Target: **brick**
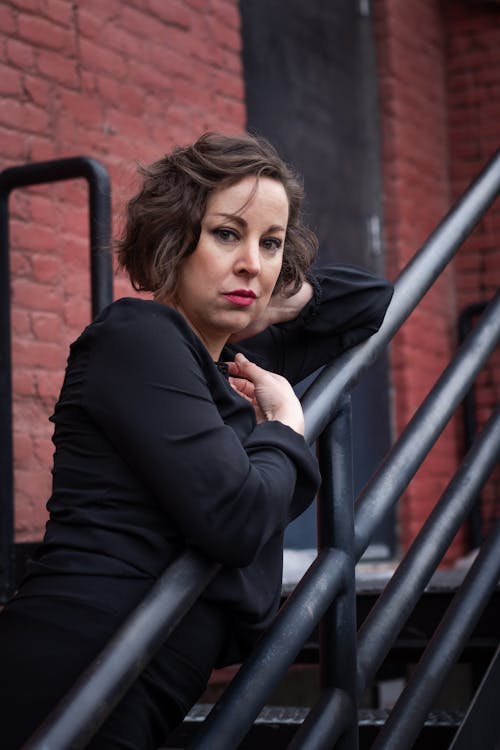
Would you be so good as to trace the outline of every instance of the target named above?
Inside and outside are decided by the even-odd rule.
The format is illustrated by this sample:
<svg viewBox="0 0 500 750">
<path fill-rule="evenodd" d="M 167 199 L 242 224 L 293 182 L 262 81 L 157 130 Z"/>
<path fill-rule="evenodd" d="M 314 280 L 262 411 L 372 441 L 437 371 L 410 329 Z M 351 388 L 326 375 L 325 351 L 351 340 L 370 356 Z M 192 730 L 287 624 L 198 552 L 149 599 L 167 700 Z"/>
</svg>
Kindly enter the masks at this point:
<svg viewBox="0 0 500 750">
<path fill-rule="evenodd" d="M 29 280 L 21 279 L 17 279 L 13 287 L 13 292 L 12 299 L 14 304 L 26 309 L 33 310 L 60 311 L 62 302 L 58 291 L 52 287 L 39 284 Z"/>
<path fill-rule="evenodd" d="M 11 272 L 14 277 L 27 276 L 31 276 L 32 269 L 30 260 L 28 256 L 25 252 L 19 252 L 12 243 L 10 255 L 10 268 Z"/>
<path fill-rule="evenodd" d="M 65 322 L 70 326 L 75 327 L 80 330 L 90 322 L 90 304 L 84 300 L 78 299 L 72 299 L 70 300 L 66 300 L 63 305 Z"/>
<path fill-rule="evenodd" d="M 4 159 L 10 159 L 16 161 L 24 161 L 26 158 L 26 142 L 25 135 L 17 131 L 1 127 L 0 128 L 0 156 Z"/>
<path fill-rule="evenodd" d="M 44 5 L 44 15 L 54 21 L 55 21 L 64 26 L 72 26 L 73 22 L 73 11 L 72 2 L 69 0 L 45 0 Z"/>
<path fill-rule="evenodd" d="M 5 65 L 0 65 L 0 96 L 22 96 L 22 83 L 21 76 L 19 72 Z"/>
<path fill-rule="evenodd" d="M 60 209 L 51 198 L 41 195 L 32 195 L 30 202 L 30 219 L 37 224 L 42 224 L 49 227 L 54 227 Z"/>
<path fill-rule="evenodd" d="M 36 65 L 39 72 L 46 77 L 64 85 L 75 87 L 78 85 L 79 80 L 76 61 L 68 58 L 55 51 L 39 49 L 36 54 Z"/>
<path fill-rule="evenodd" d="M 17 469 L 15 477 L 16 493 L 24 494 L 31 497 L 37 496 L 41 496 L 41 503 L 44 503 L 50 492 L 50 471 L 48 466 L 43 468 L 29 469 Z M 30 519 L 24 519 L 28 522 Z"/>
<path fill-rule="evenodd" d="M 191 26 L 193 13 L 185 3 L 178 0 L 169 0 L 168 4 L 162 0 L 147 0 L 146 6 L 151 13 L 162 21 L 188 30 Z"/>
<path fill-rule="evenodd" d="M 11 225 L 12 239 L 15 244 L 25 249 L 52 253 L 55 245 L 55 238 L 53 229 L 40 226 L 35 227 L 30 223 L 26 223 L 12 220 Z"/>
<path fill-rule="evenodd" d="M 15 339 L 12 346 L 13 354 L 13 358 L 18 365 L 25 367 L 37 367 L 49 370 L 60 370 L 64 366 L 65 358 L 59 345 L 52 342 L 42 341 L 27 341 L 20 339 Z"/>
<path fill-rule="evenodd" d="M 33 396 L 35 393 L 35 375 L 33 370 L 16 367 L 12 374 L 12 389 L 17 396 Z"/>
<path fill-rule="evenodd" d="M 25 434 L 27 433 L 14 432 L 13 439 L 13 446 L 14 460 L 17 466 L 26 465 L 32 457 L 34 452 L 33 440 L 30 435 Z"/>
<path fill-rule="evenodd" d="M 105 4 L 100 0 L 86 0 L 85 5 L 85 9 L 89 12 L 93 12 L 96 16 L 100 18 L 103 24 L 108 21 L 115 23 L 120 19 L 123 5 L 123 0 L 107 0 Z M 77 9 L 78 14 L 80 11 L 80 3 Z"/>
<path fill-rule="evenodd" d="M 71 115 L 76 121 L 85 125 L 90 125 L 95 127 L 99 127 L 102 120 L 102 103 L 97 99 L 90 99 L 81 93 L 60 89 L 59 94 L 59 99 L 61 108 L 67 115 Z"/>
<path fill-rule="evenodd" d="M 7 39 L 6 44 L 6 48 L 7 60 L 14 65 L 24 70 L 30 70 L 35 64 L 35 52 L 31 45 L 29 45 L 16 39 Z"/>
<path fill-rule="evenodd" d="M 18 32 L 20 37 L 29 41 L 38 47 L 42 47 L 65 53 L 74 53 L 74 47 L 73 35 L 67 30 L 47 19 L 37 16 L 20 13 L 18 17 Z"/>
<path fill-rule="evenodd" d="M 242 78 L 240 76 L 223 71 L 218 71 L 215 76 L 215 85 L 216 91 L 225 97 L 232 98 L 241 102 L 244 100 L 244 86 Z"/>
<path fill-rule="evenodd" d="M 18 309 L 14 307 L 11 310 L 11 336 L 30 336 L 32 331 L 31 324 L 31 319 L 30 315 L 27 311 Z"/>
<path fill-rule="evenodd" d="M 94 12 L 83 7 L 79 7 L 77 13 L 77 26 L 79 35 L 93 39 L 99 38 L 103 33 L 104 26 L 102 17 Z"/>
<path fill-rule="evenodd" d="M 128 114 L 116 109 L 109 109 L 106 116 L 105 121 L 106 126 L 110 128 L 112 132 L 117 133 L 132 139 L 140 139 L 149 140 L 149 124 L 141 117 Z"/>
<path fill-rule="evenodd" d="M 34 13 L 43 13 L 43 0 L 10 0 L 10 4 L 17 8 L 24 10 L 30 11 Z"/>
<path fill-rule="evenodd" d="M 151 16 L 145 11 L 140 11 L 128 5 L 123 5 L 120 20 L 120 26 L 138 36 L 149 39 L 153 42 L 165 43 L 166 35 L 168 26 L 158 19 Z"/>
<path fill-rule="evenodd" d="M 125 30 L 113 25 L 107 25 L 104 38 L 106 47 L 108 47 L 127 58 L 140 59 L 144 59 L 147 55 L 148 43 L 146 39 L 137 36 Z"/>
<path fill-rule="evenodd" d="M 25 75 L 23 79 L 25 92 L 33 103 L 41 107 L 46 107 L 50 106 L 52 95 L 52 90 L 50 85 L 47 81 L 35 76 Z"/>
<path fill-rule="evenodd" d="M 48 137 L 29 135 L 26 139 L 26 146 L 28 150 L 28 160 L 33 161 L 45 161 L 55 158 L 58 154 L 58 145 Z"/>
<path fill-rule="evenodd" d="M 47 129 L 50 121 L 50 116 L 44 109 L 28 102 L 23 103 L 10 99 L 0 99 L 0 121 L 16 129 L 23 130 L 27 132 L 39 132 Z"/>
<path fill-rule="evenodd" d="M 81 62 L 91 70 L 100 71 L 112 74 L 119 80 L 125 79 L 129 74 L 128 64 L 124 57 L 109 49 L 100 46 L 86 39 L 81 38 L 80 43 Z"/>
<path fill-rule="evenodd" d="M 62 369 L 61 371 L 51 372 L 45 371 L 37 376 L 37 393 L 39 397 L 54 402 L 58 399 L 62 384 L 64 375 Z"/>
<path fill-rule="evenodd" d="M 144 96 L 145 92 L 143 88 L 136 87 L 132 86 L 130 82 L 126 84 L 120 84 L 116 80 L 100 75 L 96 81 L 96 86 L 100 96 L 107 104 L 112 104 L 126 112 L 132 114 L 140 114 L 144 112 Z M 146 79 L 150 81 L 151 75 L 149 71 L 146 74 Z M 164 76 L 158 77 L 163 85 L 164 83 Z"/>
<path fill-rule="evenodd" d="M 17 29 L 15 16 L 12 9 L 8 7 L 4 4 L 0 4 L 0 28 L 3 34 L 7 36 L 11 35 L 15 35 Z"/>
<path fill-rule="evenodd" d="M 238 30 L 229 27 L 217 21 L 212 24 L 212 44 L 220 45 L 223 48 L 231 50 L 235 52 L 241 53 L 242 49 L 242 44 L 241 35 Z"/>
<path fill-rule="evenodd" d="M 47 254 L 43 255 L 34 255 L 32 259 L 33 279 L 40 282 L 57 284 L 61 277 L 62 270 L 60 260 L 52 255 Z"/>
</svg>

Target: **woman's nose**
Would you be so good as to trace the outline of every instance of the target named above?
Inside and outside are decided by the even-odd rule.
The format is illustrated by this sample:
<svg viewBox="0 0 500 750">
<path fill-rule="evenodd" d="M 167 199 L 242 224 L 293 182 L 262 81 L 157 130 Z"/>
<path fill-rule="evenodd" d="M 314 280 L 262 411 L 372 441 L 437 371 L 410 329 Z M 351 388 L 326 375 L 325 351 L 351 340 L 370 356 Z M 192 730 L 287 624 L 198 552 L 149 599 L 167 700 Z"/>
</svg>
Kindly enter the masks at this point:
<svg viewBox="0 0 500 750">
<path fill-rule="evenodd" d="M 260 272 L 261 264 L 260 248 L 257 242 L 248 241 L 241 245 L 239 254 L 236 260 L 235 269 L 237 273 L 245 273 L 249 275 L 255 275 Z"/>
</svg>

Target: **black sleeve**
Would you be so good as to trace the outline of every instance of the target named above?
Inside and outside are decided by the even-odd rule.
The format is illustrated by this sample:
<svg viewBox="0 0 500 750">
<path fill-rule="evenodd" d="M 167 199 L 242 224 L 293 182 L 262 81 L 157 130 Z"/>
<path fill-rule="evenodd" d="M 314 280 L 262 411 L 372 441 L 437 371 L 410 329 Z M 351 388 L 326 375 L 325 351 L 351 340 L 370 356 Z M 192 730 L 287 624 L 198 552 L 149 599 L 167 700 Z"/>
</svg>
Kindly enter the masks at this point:
<svg viewBox="0 0 500 750">
<path fill-rule="evenodd" d="M 252 423 L 243 444 L 233 429 L 224 423 L 215 404 L 204 373 L 203 355 L 188 327 L 153 304 L 142 306 L 140 316 L 124 305 L 114 319 L 105 321 L 95 335 L 91 350 L 85 406 L 122 458 L 134 471 L 157 500 L 189 545 L 196 547 L 209 557 L 230 566 L 245 566 L 252 561 L 271 536 L 282 530 L 290 520 L 291 502 L 299 474 L 302 484 L 308 485 L 308 498 L 312 499 L 319 480 L 316 462 L 302 437 L 280 422 Z"/>
<path fill-rule="evenodd" d="M 236 351 L 242 351 L 257 364 L 284 375 L 294 384 L 321 366 L 331 361 L 344 351 L 359 343 L 377 331 L 382 322 L 393 292 L 393 287 L 388 281 L 360 268 L 346 265 L 337 265 L 315 270 L 308 278 L 314 289 L 314 296 L 295 320 L 272 326 L 257 336 L 230 347 L 232 356 Z"/>
</svg>

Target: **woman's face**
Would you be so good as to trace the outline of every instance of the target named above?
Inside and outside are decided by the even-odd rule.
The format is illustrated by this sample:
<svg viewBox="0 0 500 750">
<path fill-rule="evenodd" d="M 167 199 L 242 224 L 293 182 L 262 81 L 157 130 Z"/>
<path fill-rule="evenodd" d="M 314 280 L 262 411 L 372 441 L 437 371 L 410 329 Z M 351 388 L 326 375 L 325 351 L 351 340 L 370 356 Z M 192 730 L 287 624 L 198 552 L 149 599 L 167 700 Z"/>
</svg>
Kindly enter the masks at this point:
<svg viewBox="0 0 500 750">
<path fill-rule="evenodd" d="M 183 262 L 179 274 L 175 297 L 172 304 L 184 317 L 203 342 L 215 360 L 219 358 L 221 350 L 231 335 L 242 330 L 265 311 L 281 270 L 289 207 L 285 189 L 279 181 L 266 177 L 249 176 L 230 187 L 214 191 L 209 195 L 197 248 Z"/>
</svg>

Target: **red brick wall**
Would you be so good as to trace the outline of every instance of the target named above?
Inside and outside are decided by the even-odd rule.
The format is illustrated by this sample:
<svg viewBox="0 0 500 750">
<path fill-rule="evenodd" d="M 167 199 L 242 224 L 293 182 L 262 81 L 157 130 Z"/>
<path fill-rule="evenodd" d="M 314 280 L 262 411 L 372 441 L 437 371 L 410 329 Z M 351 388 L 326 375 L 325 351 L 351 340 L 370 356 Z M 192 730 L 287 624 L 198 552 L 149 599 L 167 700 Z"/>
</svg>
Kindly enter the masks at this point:
<svg viewBox="0 0 500 750">
<path fill-rule="evenodd" d="M 135 160 L 149 162 L 177 143 L 185 143 L 206 129 L 241 130 L 245 124 L 237 0 L 151 0 L 139 2 L 89 0 L 78 4 L 65 0 L 5 0 L 0 6 L 0 169 L 15 164 L 81 154 L 97 157 L 109 169 L 113 184 L 115 216 L 135 184 Z M 13 349 L 15 485 L 17 539 L 39 538 L 45 519 L 45 502 L 50 492 L 51 426 L 48 420 L 60 387 L 68 345 L 90 319 L 86 193 L 84 184 L 74 181 L 61 185 L 13 192 L 11 202 L 11 240 Z M 123 278 L 116 282 L 117 296 L 130 292 Z"/>
<path fill-rule="evenodd" d="M 451 189 L 454 196 L 458 196 L 500 146 L 500 5 L 472 4 L 463 1 L 447 2 L 445 19 L 446 25 Z M 500 202 L 498 199 L 459 252 L 456 263 L 458 302 L 460 311 L 472 303 L 488 301 L 500 286 Z M 494 406 L 500 402 L 500 347 L 490 360 L 486 369 L 478 379 L 476 390 L 479 428 L 484 423 Z M 500 472 L 499 469 L 483 490 L 484 520 L 487 529 L 500 514 Z"/>
<path fill-rule="evenodd" d="M 426 237 L 499 145 L 500 99 L 500 9 L 478 3 L 430 0 L 377 0 L 374 4 L 380 85 L 385 231 L 389 275 L 394 278 Z M 398 334 L 391 349 L 396 433 L 401 432 L 457 346 L 457 316 L 467 303 L 489 299 L 500 282 L 500 209 L 497 203 L 461 250 L 455 262 Z M 449 480 L 464 449 L 460 415 L 452 421 L 411 484 L 400 505 L 400 537 L 403 548 L 408 546 Z M 480 379 L 477 393 L 480 423 L 499 400 L 500 364 L 498 353 Z M 500 502 L 498 473 L 484 490 L 487 519 L 498 513 Z M 450 562 L 467 549 L 467 538 L 462 528 L 445 561 Z"/>
<path fill-rule="evenodd" d="M 388 275 L 394 279 L 444 215 L 449 205 L 448 147 L 446 93 L 446 62 L 444 54 L 444 32 L 439 5 L 435 0 L 415 0 L 403 3 L 392 0 L 378 0 L 374 5 L 380 83 L 381 127 L 384 201 L 383 206 Z M 396 435 L 401 432 L 449 359 L 453 348 L 456 311 L 454 271 L 450 267 L 396 336 L 391 349 Z M 459 443 L 457 427 L 454 421 L 445 431 L 429 457 L 412 482 L 399 506 L 400 540 L 404 549 L 408 546 L 446 485 L 456 465 Z"/>
<path fill-rule="evenodd" d="M 135 184 L 135 160 L 150 161 L 177 142 L 185 142 L 207 129 L 240 130 L 245 124 L 237 0 L 106 0 L 75 4 L 67 0 L 5 0 L 0 6 L 0 166 L 85 153 L 101 160 L 111 172 L 115 217 Z M 389 277 L 394 278 L 444 214 L 450 204 L 496 146 L 499 117 L 499 13 L 483 4 L 432 0 L 375 0 L 373 4 L 379 61 L 385 228 Z M 70 182 L 63 185 L 18 191 L 12 195 L 13 349 L 15 400 L 15 478 L 18 539 L 39 537 L 45 518 L 45 501 L 50 491 L 51 427 L 47 420 L 59 391 L 68 345 L 90 318 L 86 194 L 83 183 Z M 392 348 L 395 426 L 400 433 L 455 348 L 457 311 L 470 301 L 489 297 L 499 280 L 500 223 L 498 206 L 485 220 L 461 252 L 455 268 L 451 267 L 398 335 Z M 413 481 L 400 506 L 400 538 L 406 548 L 449 479 L 464 448 L 459 419 L 446 429 L 432 456 Z M 482 421 L 499 395 L 499 357 L 482 378 L 478 396 Z M 488 517 L 499 504 L 499 479 L 485 490 Z M 116 296 L 131 293 L 124 279 L 116 279 Z M 448 560 L 464 549 L 462 533 Z"/>
</svg>

